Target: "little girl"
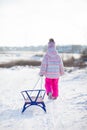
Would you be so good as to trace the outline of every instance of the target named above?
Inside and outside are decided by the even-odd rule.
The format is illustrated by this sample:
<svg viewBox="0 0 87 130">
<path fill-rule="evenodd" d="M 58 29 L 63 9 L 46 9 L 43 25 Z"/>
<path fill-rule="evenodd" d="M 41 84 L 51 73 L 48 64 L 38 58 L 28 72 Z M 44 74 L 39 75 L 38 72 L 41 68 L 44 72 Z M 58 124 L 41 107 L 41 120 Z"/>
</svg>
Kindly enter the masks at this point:
<svg viewBox="0 0 87 130">
<path fill-rule="evenodd" d="M 46 77 L 45 80 L 45 84 L 46 92 L 48 96 L 49 99 L 57 99 L 58 95 L 59 95 L 58 86 L 59 81 L 59 77 L 64 74 L 64 69 L 62 60 L 58 54 L 56 50 L 54 39 L 49 39 L 47 51 L 44 57 L 43 58 L 41 65 L 40 71 L 39 75 L 40 73 L 40 76 L 44 76 L 43 75 Z"/>
</svg>

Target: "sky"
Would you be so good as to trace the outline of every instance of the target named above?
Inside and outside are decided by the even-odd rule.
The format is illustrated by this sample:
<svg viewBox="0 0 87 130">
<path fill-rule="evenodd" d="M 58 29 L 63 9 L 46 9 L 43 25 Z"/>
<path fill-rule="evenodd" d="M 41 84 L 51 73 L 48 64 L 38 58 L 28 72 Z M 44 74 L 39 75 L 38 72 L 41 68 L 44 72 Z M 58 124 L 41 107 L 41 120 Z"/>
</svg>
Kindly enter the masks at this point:
<svg viewBox="0 0 87 130">
<path fill-rule="evenodd" d="M 67 45 L 78 44 L 87 45 L 87 0 L 0 0 L 0 46 L 28 46 L 33 45 L 37 46 L 38 45 L 46 45 L 48 42 L 49 38 L 54 38 L 55 41 L 57 45 L 64 45 L 69 44 Z"/>
</svg>

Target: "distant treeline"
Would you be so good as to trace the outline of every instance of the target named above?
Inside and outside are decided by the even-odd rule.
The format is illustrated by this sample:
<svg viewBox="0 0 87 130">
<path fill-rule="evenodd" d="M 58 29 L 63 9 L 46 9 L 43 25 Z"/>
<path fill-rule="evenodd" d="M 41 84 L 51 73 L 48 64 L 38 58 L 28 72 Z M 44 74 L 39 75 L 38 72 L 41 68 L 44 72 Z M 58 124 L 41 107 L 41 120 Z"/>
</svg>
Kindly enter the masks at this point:
<svg viewBox="0 0 87 130">
<path fill-rule="evenodd" d="M 87 45 L 63 45 L 61 46 L 56 46 L 56 50 L 57 49 L 59 53 L 83 53 L 83 51 L 87 50 Z M 46 45 L 44 46 L 32 46 L 26 47 L 28 46 L 20 47 L 0 47 L 0 53 L 3 53 L 7 51 L 41 51 L 45 52 L 47 50 L 47 46 Z"/>
</svg>

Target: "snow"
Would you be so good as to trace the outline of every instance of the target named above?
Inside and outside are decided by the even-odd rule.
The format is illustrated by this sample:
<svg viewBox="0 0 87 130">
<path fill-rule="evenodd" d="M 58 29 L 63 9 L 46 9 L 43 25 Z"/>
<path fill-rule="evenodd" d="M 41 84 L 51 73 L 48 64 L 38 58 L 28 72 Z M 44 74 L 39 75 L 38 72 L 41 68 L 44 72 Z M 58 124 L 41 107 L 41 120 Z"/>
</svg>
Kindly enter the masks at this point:
<svg viewBox="0 0 87 130">
<path fill-rule="evenodd" d="M 20 52 L 22 51 L 15 52 L 17 51 L 14 51 L 10 52 L 6 52 L 3 54 L 4 53 L 0 53 L 0 63 L 12 61 L 18 60 L 22 59 L 20 60 L 34 60 L 41 61 L 43 58 L 42 54 L 43 56 L 44 54 L 45 53 L 41 51 L 37 52 L 31 51 L 25 52 L 27 51 Z M 67 60 L 72 58 L 73 57 L 75 59 L 79 59 L 81 55 L 82 54 L 79 54 L 75 53 L 77 54 L 71 53 L 59 53 L 60 55 L 63 59 L 63 60 Z"/>
<path fill-rule="evenodd" d="M 43 57 L 39 56 L 39 55 L 44 53 L 40 52 L 33 52 L 29 51 L 31 52 L 27 51 L 29 52 L 23 51 L 24 52 L 19 51 L 17 52 L 13 51 L 11 52 L 6 52 L 3 54 L 4 53 L 0 53 L 0 63 L 5 62 L 13 61 L 18 60 L 34 60 L 41 61 Z M 38 57 L 37 55 L 38 53 Z"/>
<path fill-rule="evenodd" d="M 50 130 L 87 130 L 87 68 L 81 69 L 76 68 L 72 68 L 72 72 L 65 71 L 65 75 L 60 78 L 59 87 L 59 97 L 58 99 L 53 101 L 49 101 L 46 95 L 44 101 L 46 106 L 47 112 L 46 114 L 40 107 L 34 106 L 29 107 L 23 114 L 21 112 L 24 102 L 23 98 L 20 92 L 27 89 L 32 89 L 37 81 L 39 77 L 38 72 L 39 74 L 39 67 L 27 67 L 29 66 L 23 67 L 18 66 L 7 69 L 5 67 L 4 69 L 0 68 L 0 130 Z M 41 83 L 39 82 L 36 87 L 38 88 L 41 87 Z M 44 76 L 43 78 L 42 86 L 44 89 Z"/>
</svg>

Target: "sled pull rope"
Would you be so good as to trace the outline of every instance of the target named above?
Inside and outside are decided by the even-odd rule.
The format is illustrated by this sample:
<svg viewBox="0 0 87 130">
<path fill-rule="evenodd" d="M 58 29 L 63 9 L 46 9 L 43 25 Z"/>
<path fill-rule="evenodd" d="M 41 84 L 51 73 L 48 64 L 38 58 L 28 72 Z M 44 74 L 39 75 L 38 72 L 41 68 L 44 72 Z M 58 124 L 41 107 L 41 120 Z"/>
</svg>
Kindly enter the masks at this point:
<svg viewBox="0 0 87 130">
<path fill-rule="evenodd" d="M 39 77 L 33 88 L 33 90 L 34 90 L 38 83 L 40 79 L 40 77 Z"/>
<path fill-rule="evenodd" d="M 41 91 L 42 89 L 42 87 L 43 77 L 41 77 Z M 42 96 L 42 91 L 41 93 Z"/>
<path fill-rule="evenodd" d="M 40 80 L 40 78 L 41 78 L 41 91 L 42 89 L 42 81 L 43 81 L 42 77 L 41 77 L 39 77 L 33 88 L 32 91 L 33 89 L 34 90 Z M 30 94 L 31 96 L 32 92 L 31 90 L 31 94 Z"/>
<path fill-rule="evenodd" d="M 41 77 L 41 90 L 42 88 L 43 77 Z"/>
</svg>

